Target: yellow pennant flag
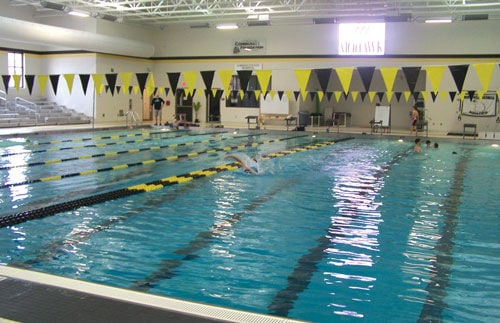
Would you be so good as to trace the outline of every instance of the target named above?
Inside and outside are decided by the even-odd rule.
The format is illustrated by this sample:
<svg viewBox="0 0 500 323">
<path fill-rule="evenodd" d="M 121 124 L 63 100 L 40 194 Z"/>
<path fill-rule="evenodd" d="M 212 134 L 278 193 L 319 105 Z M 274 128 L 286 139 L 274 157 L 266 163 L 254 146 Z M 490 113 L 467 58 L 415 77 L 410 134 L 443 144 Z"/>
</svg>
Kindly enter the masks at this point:
<svg viewBox="0 0 500 323">
<path fill-rule="evenodd" d="M 291 95 L 292 97 L 292 91 L 290 90 L 288 90 L 284 92 L 285 95 L 288 101 L 290 101 Z"/>
<path fill-rule="evenodd" d="M 129 89 L 131 81 L 132 75 L 132 73 L 118 73 L 119 76 L 122 81 L 122 93 L 127 94 L 129 93 Z"/>
<path fill-rule="evenodd" d="M 422 91 L 421 94 L 425 102 L 427 102 L 429 96 L 429 92 L 427 91 Z"/>
<path fill-rule="evenodd" d="M 483 97 L 486 92 L 486 90 L 479 90 L 476 92 L 478 95 L 478 97 L 481 102 L 483 99 Z"/>
<path fill-rule="evenodd" d="M 488 91 L 494 69 L 495 65 L 495 63 L 485 63 L 483 64 L 473 64 L 473 66 L 475 70 L 480 81 L 484 91 Z"/>
<path fill-rule="evenodd" d="M 350 85 L 352 78 L 354 67 L 342 67 L 340 68 L 335 68 L 335 70 L 338 76 L 344 92 L 346 95 L 349 91 Z"/>
<path fill-rule="evenodd" d="M 370 103 L 373 103 L 374 98 L 376 94 L 376 92 L 374 91 L 369 91 L 368 94 L 370 101 Z"/>
<path fill-rule="evenodd" d="M 211 89 L 212 93 L 212 97 L 214 97 L 215 98 L 217 94 L 218 89 L 217 88 L 213 88 Z"/>
<path fill-rule="evenodd" d="M 46 86 L 48 81 L 48 75 L 38 75 L 37 78 L 40 89 L 40 93 L 42 97 L 43 96 L 45 95 Z"/>
<path fill-rule="evenodd" d="M 393 91 L 393 87 L 397 73 L 399 69 L 398 67 L 381 67 L 380 69 L 382 77 L 386 86 L 386 91 L 389 92 Z"/>
<path fill-rule="evenodd" d="M 263 91 L 267 91 L 269 84 L 271 76 L 272 71 L 270 70 L 256 70 L 255 73 L 260 86 L 260 89 Z"/>
<path fill-rule="evenodd" d="M 153 95 L 155 90 L 155 82 L 153 73 L 149 73 L 148 78 L 146 84 L 146 90 L 148 95 Z"/>
<path fill-rule="evenodd" d="M 342 91 L 334 91 L 334 96 L 336 100 L 336 102 L 339 102 L 340 98 L 342 94 Z"/>
<path fill-rule="evenodd" d="M 245 95 L 245 91 L 241 89 L 240 88 L 239 93 L 240 98 L 242 101 Z"/>
<path fill-rule="evenodd" d="M 223 87 L 223 89 L 227 92 L 231 91 L 230 90 L 230 85 L 233 73 L 233 71 L 231 70 L 219 70 L 218 73 L 220 77 Z"/>
<path fill-rule="evenodd" d="M 185 71 L 187 72 L 183 72 L 184 79 L 185 81 L 190 94 L 192 94 L 195 87 L 196 86 L 197 78 L 199 74 L 199 72 L 195 71 Z"/>
<path fill-rule="evenodd" d="M 321 102 L 324 96 L 324 92 L 322 91 L 317 91 L 318 101 L 319 102 Z"/>
<path fill-rule="evenodd" d="M 21 75 L 15 74 L 16 75 L 12 75 L 12 79 L 13 78 L 16 91 L 17 92 L 19 91 Z"/>
<path fill-rule="evenodd" d="M 445 66 L 426 66 L 424 68 L 429 79 L 431 86 L 432 92 L 438 92 L 439 90 L 440 85 L 442 81 L 444 72 L 447 67 Z"/>
<path fill-rule="evenodd" d="M 260 90 L 255 90 L 254 93 L 257 100 L 259 100 L 260 95 L 262 91 Z"/>
<path fill-rule="evenodd" d="M 395 92 L 389 91 L 385 93 L 387 94 L 386 95 L 388 103 L 390 104 L 390 103 L 392 99 L 393 93 Z"/>
<path fill-rule="evenodd" d="M 351 94 L 353 102 L 356 102 L 357 98 L 359 94 L 359 91 L 351 91 Z"/>
<path fill-rule="evenodd" d="M 302 98 L 303 102 L 307 96 L 307 90 L 306 90 L 309 79 L 311 73 L 311 69 L 297 69 L 299 70 L 295 70 L 296 79 L 297 79 Z"/>
<path fill-rule="evenodd" d="M 465 95 L 468 93 L 465 91 L 461 91 L 459 95 L 460 101 L 463 101 L 465 99 Z"/>
<path fill-rule="evenodd" d="M 408 102 L 409 99 L 411 95 L 411 91 L 404 91 L 403 94 L 406 102 Z"/>
<path fill-rule="evenodd" d="M 68 89 L 70 95 L 71 94 L 74 80 L 75 75 L 73 74 L 63 74 L 63 78 L 65 79 Z"/>
<path fill-rule="evenodd" d="M 94 85 L 94 88 L 97 94 L 101 94 L 101 92 L 102 86 L 101 88 L 103 78 L 103 74 L 91 74 Z"/>
</svg>

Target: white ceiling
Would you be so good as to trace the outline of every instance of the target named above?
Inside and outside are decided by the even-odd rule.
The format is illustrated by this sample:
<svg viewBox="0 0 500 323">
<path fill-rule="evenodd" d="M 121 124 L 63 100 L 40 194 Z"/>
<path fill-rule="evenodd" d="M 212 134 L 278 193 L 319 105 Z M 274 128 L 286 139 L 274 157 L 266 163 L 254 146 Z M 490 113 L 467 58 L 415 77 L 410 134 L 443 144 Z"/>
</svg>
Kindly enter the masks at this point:
<svg viewBox="0 0 500 323">
<path fill-rule="evenodd" d="M 278 25 L 295 24 L 307 24 L 320 23 L 319 18 L 324 21 L 336 22 L 372 19 L 400 19 L 404 21 L 421 21 L 433 17 L 451 17 L 455 20 L 465 20 L 479 17 L 470 15 L 488 15 L 488 19 L 500 19 L 500 1 L 496 0 L 259 0 L 155 0 L 54 0 L 47 1 L 31 0 L 9 0 L 10 5 L 14 7 L 21 7 L 32 6 L 35 11 L 35 18 L 49 17 L 67 14 L 70 9 L 74 9 L 86 11 L 96 18 L 131 24 L 165 27 L 180 25 L 195 27 L 203 27 L 213 26 L 219 23 L 236 23 L 240 26 L 266 24 Z M 269 22 L 265 21 L 268 14 Z"/>
</svg>

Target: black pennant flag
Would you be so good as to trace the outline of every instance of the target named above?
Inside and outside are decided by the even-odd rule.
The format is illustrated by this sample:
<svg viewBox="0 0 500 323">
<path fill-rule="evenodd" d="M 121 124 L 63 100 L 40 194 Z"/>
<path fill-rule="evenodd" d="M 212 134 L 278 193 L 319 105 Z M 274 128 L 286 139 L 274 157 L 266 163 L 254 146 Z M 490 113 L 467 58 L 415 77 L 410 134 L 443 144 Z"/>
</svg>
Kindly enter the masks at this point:
<svg viewBox="0 0 500 323">
<path fill-rule="evenodd" d="M 325 91 L 326 93 L 332 70 L 333 69 L 317 69 L 315 70 L 314 70 L 317 76 L 320 87 L 324 93 Z"/>
<path fill-rule="evenodd" d="M 83 93 L 86 95 L 87 90 L 89 82 L 90 76 L 90 74 L 79 74 L 79 77 L 81 82 Z"/>
<path fill-rule="evenodd" d="M 438 95 L 438 92 L 431 92 L 431 96 L 434 103 Z"/>
<path fill-rule="evenodd" d="M 382 102 L 384 94 L 384 92 L 377 92 L 377 97 L 378 95 L 379 102 Z"/>
<path fill-rule="evenodd" d="M 175 72 L 171 73 L 167 72 L 167 76 L 169 80 L 170 86 L 173 92 L 173 95 L 176 95 L 177 91 L 178 82 L 180 77 L 180 73 L 179 72 Z"/>
<path fill-rule="evenodd" d="M 58 84 L 59 80 L 59 74 L 53 74 L 49 75 L 49 76 L 51 84 L 53 90 L 55 95 L 57 95 Z"/>
<path fill-rule="evenodd" d="M 448 67 L 451 73 L 457 87 L 458 92 L 461 92 L 462 90 L 465 79 L 468 69 L 469 65 L 453 65 Z"/>
<path fill-rule="evenodd" d="M 34 86 L 35 75 L 25 75 L 25 78 L 28 90 L 30 95 L 32 95 L 33 86 Z"/>
<path fill-rule="evenodd" d="M 117 74 L 115 73 L 111 73 L 113 74 L 105 74 L 105 77 L 110 89 L 112 96 L 114 96 L 114 92 L 116 85 L 117 78 Z"/>
<path fill-rule="evenodd" d="M 402 67 L 402 70 L 406 78 L 409 89 L 412 94 L 415 90 L 416 85 L 420 73 L 421 67 Z"/>
<path fill-rule="evenodd" d="M 294 92 L 294 97 L 297 102 L 300 95 L 300 91 L 294 91 L 293 94 Z"/>
<path fill-rule="evenodd" d="M 457 93 L 458 92 L 452 91 L 449 92 L 449 93 L 451 101 L 453 102 L 455 97 Z"/>
<path fill-rule="evenodd" d="M 10 80 L 11 76 L 9 75 L 2 75 L 3 83 L 5 88 L 5 92 L 8 93 L 9 85 L 8 87 Z"/>
<path fill-rule="evenodd" d="M 246 92 L 248 88 L 248 84 L 250 80 L 251 74 L 252 76 L 252 71 L 250 70 L 241 70 L 237 71 L 239 77 L 241 89 Z"/>
<path fill-rule="evenodd" d="M 204 82 L 205 86 L 205 87 L 207 90 L 211 90 L 214 76 L 215 75 L 215 71 L 201 71 L 200 73 Z"/>
<path fill-rule="evenodd" d="M 136 73 L 136 77 L 139 85 L 141 96 L 143 92 L 144 94 L 144 91 L 148 76 L 149 76 L 149 73 Z"/>
<path fill-rule="evenodd" d="M 396 92 L 394 93 L 398 102 L 400 102 L 401 97 L 402 93 L 403 92 Z"/>
<path fill-rule="evenodd" d="M 365 90 L 367 93 L 370 89 L 370 87 L 373 76 L 375 69 L 375 67 L 358 67 L 357 69 L 362 81 L 365 88 Z"/>
</svg>

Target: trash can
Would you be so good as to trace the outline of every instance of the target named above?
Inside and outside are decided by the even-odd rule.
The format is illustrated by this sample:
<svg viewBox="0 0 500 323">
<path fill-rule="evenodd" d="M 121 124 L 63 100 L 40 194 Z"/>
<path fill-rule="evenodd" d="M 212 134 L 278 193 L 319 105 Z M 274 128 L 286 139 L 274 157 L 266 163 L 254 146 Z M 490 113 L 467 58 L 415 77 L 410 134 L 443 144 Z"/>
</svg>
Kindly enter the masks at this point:
<svg viewBox="0 0 500 323">
<path fill-rule="evenodd" d="M 298 114 L 299 118 L 298 122 L 300 127 L 304 127 L 309 124 L 310 117 L 310 113 L 306 111 L 299 111 Z"/>
</svg>

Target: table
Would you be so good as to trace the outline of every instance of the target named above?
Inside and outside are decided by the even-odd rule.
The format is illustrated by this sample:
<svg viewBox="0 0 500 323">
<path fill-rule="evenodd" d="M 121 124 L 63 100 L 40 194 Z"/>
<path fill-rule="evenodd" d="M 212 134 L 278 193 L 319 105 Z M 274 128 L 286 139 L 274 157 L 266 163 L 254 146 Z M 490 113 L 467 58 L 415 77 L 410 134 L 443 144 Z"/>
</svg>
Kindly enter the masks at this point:
<svg viewBox="0 0 500 323">
<path fill-rule="evenodd" d="M 289 130 L 289 126 L 293 126 L 297 127 L 297 117 L 294 117 L 290 116 L 285 118 L 286 123 L 286 127 L 287 131 Z"/>
<path fill-rule="evenodd" d="M 351 113 L 347 112 L 333 112 L 333 121 L 337 123 L 337 126 L 341 126 L 342 125 L 346 127 L 351 125 Z M 343 119 L 343 123 L 340 122 L 341 119 Z"/>
</svg>

